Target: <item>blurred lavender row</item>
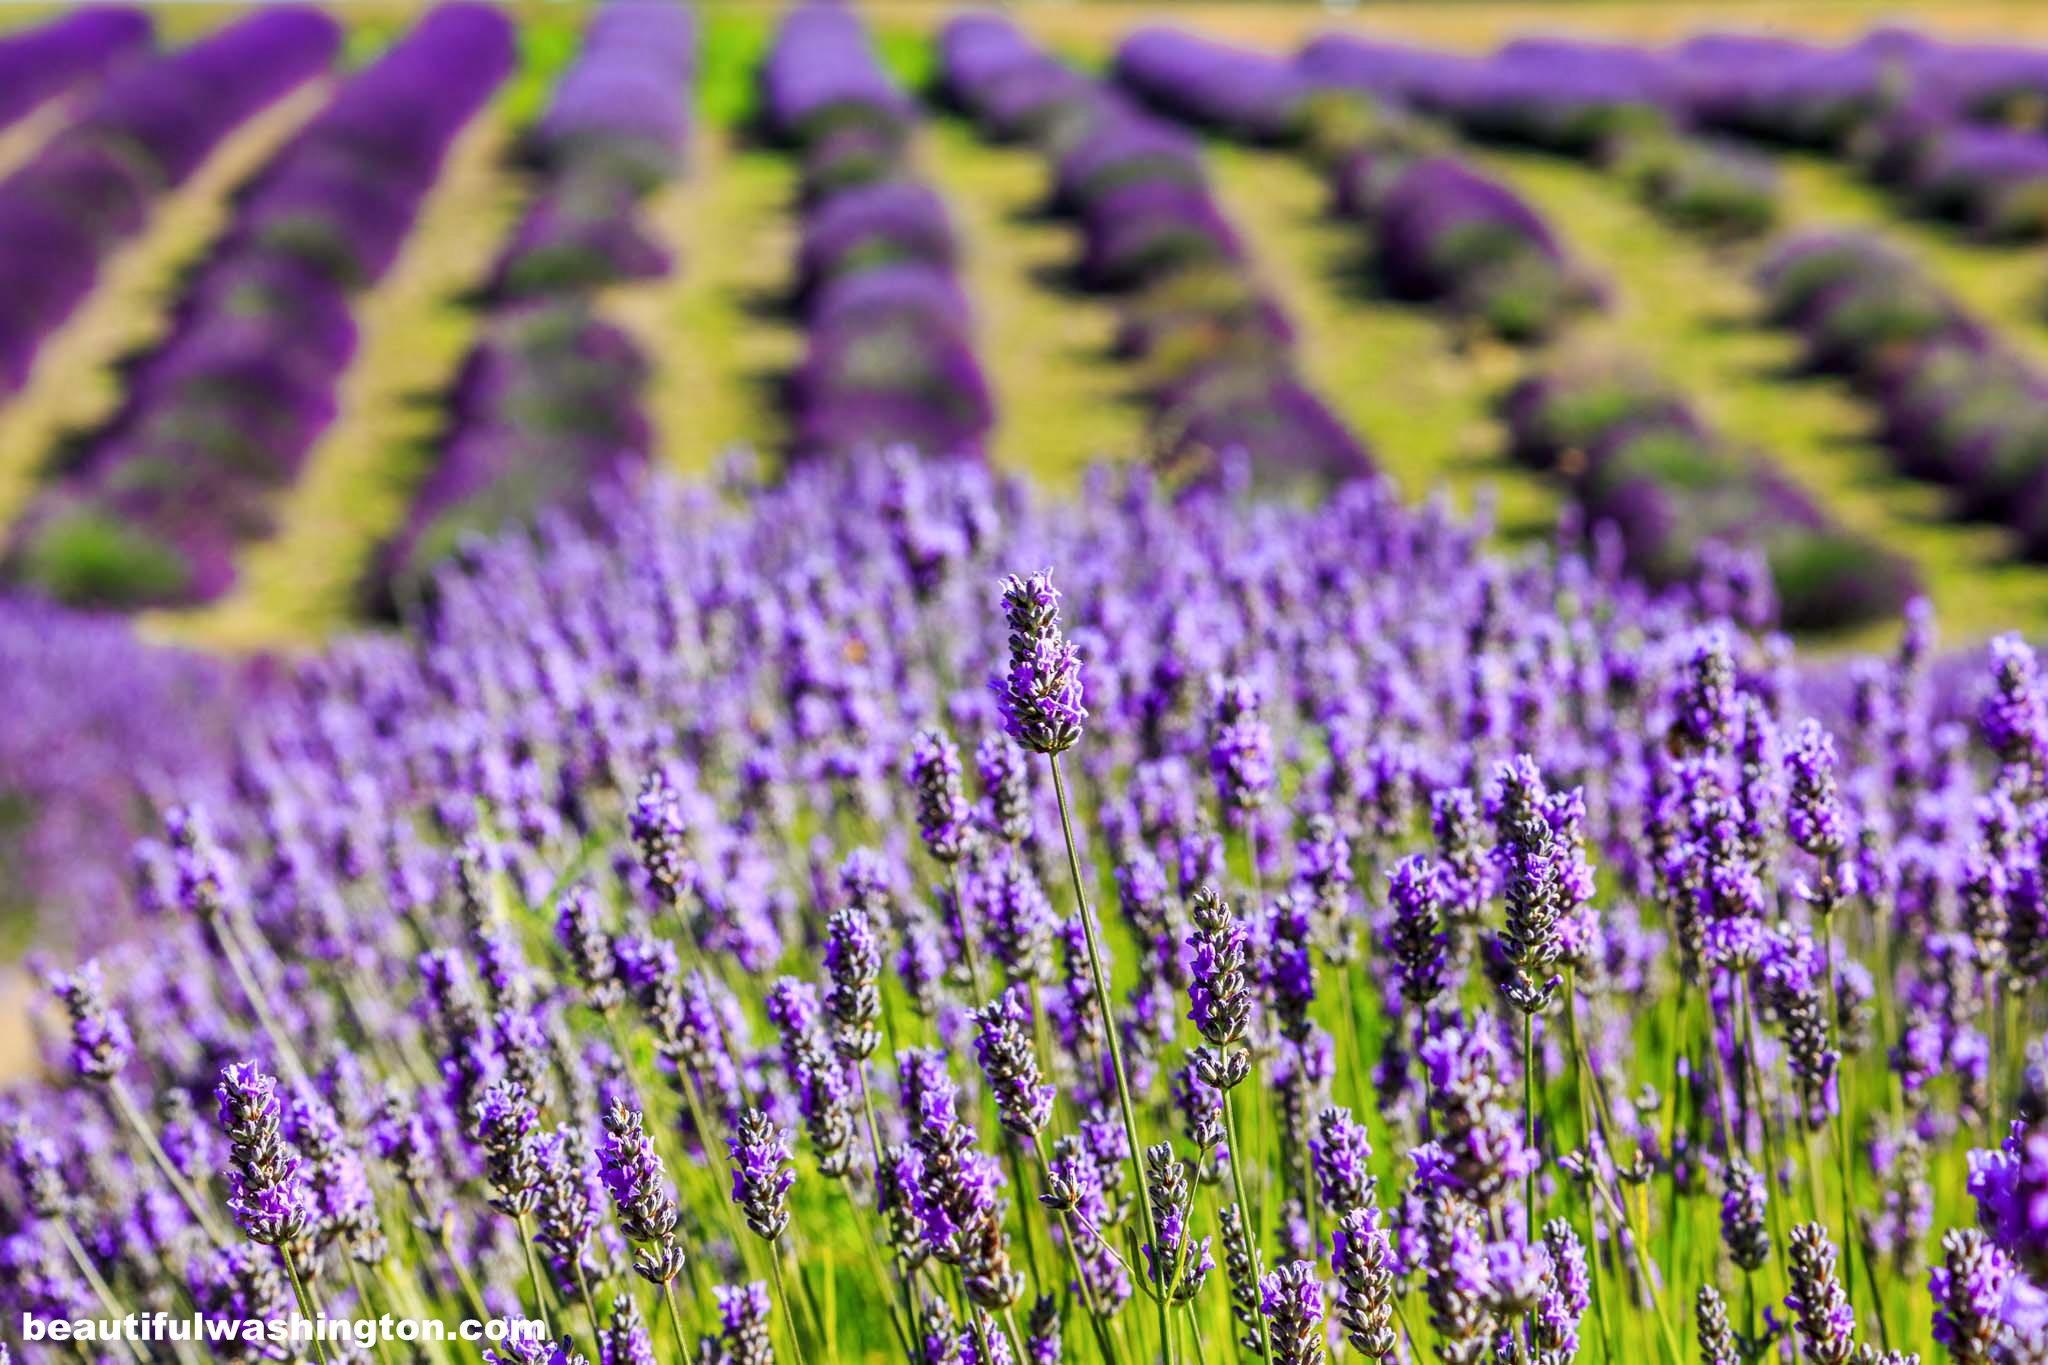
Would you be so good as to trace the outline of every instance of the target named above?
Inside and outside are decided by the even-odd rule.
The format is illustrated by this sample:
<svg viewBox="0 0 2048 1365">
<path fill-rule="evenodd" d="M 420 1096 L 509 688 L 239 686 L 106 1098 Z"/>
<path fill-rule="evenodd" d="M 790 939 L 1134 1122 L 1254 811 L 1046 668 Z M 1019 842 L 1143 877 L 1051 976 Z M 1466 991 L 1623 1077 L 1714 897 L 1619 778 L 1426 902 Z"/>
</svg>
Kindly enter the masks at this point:
<svg viewBox="0 0 2048 1365">
<path fill-rule="evenodd" d="M 0 39 L 0 128 L 11 124 L 47 100 L 107 75 L 147 55 L 152 45 L 152 22 L 145 12 L 128 6 L 95 6 L 76 10 L 33 28 Z"/>
<path fill-rule="evenodd" d="M 943 203 L 916 176 L 907 156 L 915 109 L 878 64 L 862 25 L 849 8 L 816 2 L 794 9 L 782 24 L 762 72 L 762 107 L 767 130 L 801 159 L 804 221 L 794 301 L 808 330 L 805 357 L 789 383 L 792 452 L 801 457 L 861 453 L 896 443 L 930 454 L 980 456 L 994 415 L 989 386 L 975 354 L 971 311 L 955 275 L 957 241 Z"/>
<path fill-rule="evenodd" d="M 530 519 L 542 507 L 578 498 L 590 484 L 646 462 L 654 437 L 639 400 L 650 366 L 630 336 L 596 316 L 594 295 L 606 286 L 664 275 L 673 263 L 639 218 L 642 197 L 682 171 L 689 131 L 689 93 L 696 52 L 695 20 L 684 4 L 615 0 L 595 12 L 579 52 L 526 141 L 537 190 L 493 268 L 480 335 L 454 383 L 436 464 L 417 494 L 404 525 L 379 559 L 368 586 L 373 601 L 387 610 L 412 593 L 431 568 L 471 534 Z"/>
<path fill-rule="evenodd" d="M 1598 299 L 1592 284 L 1571 264 L 1542 218 L 1509 188 L 1445 154 L 1442 134 L 1411 116 L 1410 107 L 1445 57 L 1339 37 L 1316 40 L 1297 65 L 1171 30 L 1144 30 L 1124 41 L 1117 58 L 1118 78 L 1156 107 L 1215 132 L 1302 144 L 1327 172 L 1338 211 L 1368 226 L 1370 266 L 1384 289 L 1398 297 L 1443 304 L 1513 341 L 1531 341 L 1553 334 L 1570 316 Z"/>
<path fill-rule="evenodd" d="M 1767 165 L 1703 137 L 1722 136 L 1848 155 L 1917 210 L 1995 237 L 2034 237 L 2048 231 L 2048 142 L 2040 128 L 2042 101 L 2048 98 L 2048 52 L 2008 46 L 1948 44 L 1917 32 L 1880 28 L 1839 48 L 1750 34 L 1708 33 L 1666 50 L 1548 38 L 1513 41 L 1486 58 L 1454 56 L 1341 37 L 1320 38 L 1302 52 L 1301 70 L 1447 117 L 1469 133 L 1582 156 L 1613 166 L 1637 184 L 1653 204 L 1680 221 L 1730 236 L 1760 231 L 1770 224 L 1774 202 Z"/>
<path fill-rule="evenodd" d="M 42 343 L 91 293 L 102 263 L 119 245 L 143 231 L 154 200 L 190 176 L 228 133 L 242 122 L 327 66 L 340 42 L 334 21 L 312 10 L 286 7 L 257 13 L 175 53 L 128 65 L 96 94 L 73 122 L 0 185 L 0 398 L 24 385 Z M 144 39 L 114 11 L 87 31 L 104 43 L 126 32 L 134 43 Z M 6 90 L 6 55 L 0 51 L 0 91 Z"/>
<path fill-rule="evenodd" d="M 356 348 L 350 302 L 390 268 L 451 142 L 512 66 L 512 29 L 502 12 L 483 4 L 449 3 L 434 10 L 379 60 L 355 75 L 238 196 L 235 219 L 175 304 L 170 332 L 128 374 L 125 404 L 17 526 L 6 564 L 13 579 L 65 601 L 123 606 L 206 601 L 228 590 L 239 544 L 269 533 L 273 500 L 296 479 L 309 448 L 335 415 L 339 382 Z"/>
<path fill-rule="evenodd" d="M 1198 145 L 1123 96 L 1050 57 L 1004 18 L 976 13 L 952 21 L 941 36 L 940 74 L 946 96 L 993 138 L 1029 138 L 1043 151 L 1054 171 L 1053 208 L 1077 221 L 1083 240 L 1077 275 L 1084 286 L 1117 294 L 1124 306 L 1117 350 L 1138 364 L 1154 457 L 1167 467 L 1198 475 L 1211 471 L 1219 457 L 1241 453 L 1258 476 L 1354 477 L 1372 465 L 1365 447 L 1301 381 L 1292 364 L 1292 328 L 1276 303 L 1257 282 L 1244 245 L 1214 200 Z"/>
<path fill-rule="evenodd" d="M 1569 485 L 1579 510 L 1578 524 L 1629 573 L 1659 585 L 1703 579 L 1769 581 L 1783 626 L 1806 630 L 1839 628 L 1898 616 L 1917 589 L 1911 562 L 1839 527 L 1813 498 L 1764 456 L 1737 447 L 1712 429 L 1688 401 L 1660 383 L 1624 369 L 1604 365 L 1588 372 L 1557 367 L 1522 380 L 1502 400 L 1512 455 L 1518 462 L 1555 473 Z M 1730 556 L 1730 550 L 1751 551 L 1759 562 L 1745 567 Z"/>
<path fill-rule="evenodd" d="M 0 678 L 6 679 L 7 724 L 0 726 L 0 907 L 9 921 L 40 912 L 42 937 L 88 947 L 109 942 L 126 923 L 110 909 L 125 900 L 128 854 L 135 840 L 158 823 L 166 796 L 195 787 L 225 796 L 234 703 L 245 692 L 245 680 L 217 660 L 139 642 L 124 619 L 82 614 L 23 598 L 0 598 Z"/>
<path fill-rule="evenodd" d="M 1950 488 L 1958 516 L 2001 522 L 2017 531 L 2019 551 L 2031 559 L 2048 559 L 2048 379 L 1931 280 L 1916 263 L 1873 238 L 1847 233 L 1821 233 L 1785 242 L 1759 272 L 1769 318 L 1800 335 L 1809 369 L 1845 377 L 1876 409 L 1881 438 L 1902 473 Z"/>
<path fill-rule="evenodd" d="M 1767 160 L 1702 136 L 1689 115 L 1678 73 L 1662 54 L 1620 44 L 1556 38 L 1520 38 L 1484 58 L 1426 51 L 1334 35 L 1308 43 L 1296 60 L 1295 79 L 1349 89 L 1443 120 L 1476 138 L 1539 149 L 1586 160 L 1622 179 L 1651 209 L 1680 226 L 1725 239 L 1757 236 L 1776 221 L 1776 186 Z"/>
</svg>

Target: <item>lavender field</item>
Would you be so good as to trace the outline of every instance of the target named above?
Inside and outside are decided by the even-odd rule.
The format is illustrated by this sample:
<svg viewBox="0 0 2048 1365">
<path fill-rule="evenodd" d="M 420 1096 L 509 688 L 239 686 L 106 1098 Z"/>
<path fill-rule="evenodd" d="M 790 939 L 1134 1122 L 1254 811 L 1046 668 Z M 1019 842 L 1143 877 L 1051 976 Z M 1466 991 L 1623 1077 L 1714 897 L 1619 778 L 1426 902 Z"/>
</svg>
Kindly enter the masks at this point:
<svg viewBox="0 0 2048 1365">
<path fill-rule="evenodd" d="M 422 4 L 25 8 L 0 15 L 0 1361 L 462 1365 L 1327 1365 L 2048 1365 L 2048 212 L 2048 10 L 1971 0 L 1908 20 L 1847 0 L 1809 6 L 1120 4 Z M 521 1324 L 518 1340 L 463 1341 L 371 1329 L 376 1322 Z"/>
</svg>

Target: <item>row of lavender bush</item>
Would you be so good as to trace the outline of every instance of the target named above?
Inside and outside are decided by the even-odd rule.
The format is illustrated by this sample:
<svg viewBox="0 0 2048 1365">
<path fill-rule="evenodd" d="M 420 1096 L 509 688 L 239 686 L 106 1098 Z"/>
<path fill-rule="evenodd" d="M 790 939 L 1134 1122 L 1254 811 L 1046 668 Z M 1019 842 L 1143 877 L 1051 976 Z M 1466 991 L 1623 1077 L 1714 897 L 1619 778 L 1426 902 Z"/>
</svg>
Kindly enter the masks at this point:
<svg viewBox="0 0 2048 1365">
<path fill-rule="evenodd" d="M 108 254 L 144 229 L 153 200 L 188 177 L 235 126 L 327 66 L 339 44 L 338 26 L 316 11 L 287 7 L 252 15 L 176 53 L 130 64 L 94 95 L 75 120 L 0 184 L 0 399 L 24 385 L 41 344 L 87 297 Z"/>
<path fill-rule="evenodd" d="M 1896 616 L 1917 589 L 1911 562 L 1837 526 L 1817 503 L 1762 455 L 1738 448 L 1711 429 L 1689 402 L 1659 383 L 1611 365 L 1591 370 L 1556 368 L 1525 378 L 1501 402 L 1514 459 L 1565 479 L 1580 509 L 1579 522 L 1595 535 L 1613 534 L 1625 570 L 1654 583 L 1673 583 L 1724 570 L 1727 549 L 1752 549 L 1761 555 L 1785 625 L 1798 629 L 1838 628 Z"/>
<path fill-rule="evenodd" d="M 1817 371 L 1845 376 L 1868 398 L 1880 417 L 1880 434 L 1902 472 L 1953 488 L 1959 515 L 1998 521 L 2017 530 L 2021 551 L 2031 558 L 2048 558 L 2048 378 L 1967 312 L 1914 262 L 1876 239 L 1845 233 L 1809 235 L 1786 243 L 1762 267 L 1760 278 L 1770 319 L 1802 336 L 1806 363 Z"/>
<path fill-rule="evenodd" d="M 1295 64 L 1172 30 L 1143 30 L 1124 41 L 1116 60 L 1120 80 L 1157 106 L 1215 132 L 1304 144 L 1330 178 L 1336 211 L 1367 226 L 1370 268 L 1385 289 L 1399 297 L 1442 304 L 1511 340 L 1532 341 L 1553 333 L 1573 313 L 1598 301 L 1596 290 L 1566 256 L 1542 218 L 1509 188 L 1449 155 L 1433 129 L 1414 120 L 1406 96 L 1410 68 L 1435 58 L 1420 52 L 1341 38 L 1320 40 Z"/>
<path fill-rule="evenodd" d="M 1619 45 L 1554 38 L 1517 39 L 1486 58 L 1403 48 L 1333 34 L 1305 46 L 1295 68 L 1309 82 L 1333 81 L 1447 120 L 1474 137 L 1526 145 L 1589 160 L 1626 181 L 1651 208 L 1679 225 L 1721 238 L 1750 237 L 1768 230 L 1776 218 L 1775 186 L 1768 162 L 1697 137 L 1670 70 L 1659 55 Z"/>
<path fill-rule="evenodd" d="M 125 65 L 146 57 L 152 45 L 153 25 L 145 11 L 125 6 L 89 6 L 66 13 L 41 25 L 0 38 L 0 128 L 4 128 L 48 100 L 105 78 Z"/>
<path fill-rule="evenodd" d="M 681 171 L 687 143 L 696 36 L 692 12 L 682 3 L 612 0 L 594 14 L 580 52 L 526 140 L 525 155 L 536 177 L 535 194 L 495 263 L 484 298 L 480 337 L 466 358 L 449 397 L 447 423 L 432 470 L 418 491 L 405 523 L 378 559 L 370 585 L 372 600 L 387 608 L 413 593 L 430 568 L 470 534 L 528 521 L 542 508 L 576 500 L 589 484 L 647 460 L 653 436 L 639 398 L 650 367 L 631 336 L 598 316 L 597 291 L 616 284 L 663 275 L 673 263 L 639 218 L 641 197 Z"/>
<path fill-rule="evenodd" d="M 801 158 L 803 230 L 792 301 L 807 328 L 805 356 L 788 383 L 792 452 L 799 456 L 857 453 L 902 443 L 931 455 L 980 454 L 994 417 L 991 392 L 975 354 L 972 313 L 956 277 L 957 241 L 943 203 L 916 178 L 908 156 L 916 109 L 879 64 L 855 12 L 831 2 L 799 5 L 784 21 L 762 72 L 762 114 L 769 133 Z"/>
<path fill-rule="evenodd" d="M 949 23 L 941 41 L 940 76 L 947 98 L 995 137 L 1031 139 L 1054 168 L 1053 207 L 1077 221 L 1083 239 L 1077 274 L 1084 285 L 1116 294 L 1124 304 L 1118 351 L 1139 363 L 1155 458 L 1167 466 L 1200 473 L 1233 451 L 1245 455 L 1256 475 L 1346 477 L 1371 467 L 1366 448 L 1304 384 L 1293 367 L 1291 326 L 1255 278 L 1255 265 L 1214 199 L 1198 145 L 1111 90 L 1049 56 L 1000 16 L 968 15 Z"/>
<path fill-rule="evenodd" d="M 1880 182 L 1893 186 L 1915 208 L 1993 237 L 2037 237 L 2048 230 L 2048 140 L 2037 127 L 2011 126 L 2048 92 L 2043 54 L 2020 49 L 1947 44 L 1910 31 L 1878 30 L 1840 48 L 1752 35 L 1714 34 L 1682 44 L 1670 53 L 1671 81 L 1695 122 L 1751 138 L 1853 156 Z"/>
<path fill-rule="evenodd" d="M 236 547 L 269 531 L 274 500 L 296 477 L 310 446 L 335 415 L 338 386 L 356 345 L 350 301 L 389 269 L 452 140 L 512 66 L 511 29 L 502 11 L 462 1 L 435 9 L 381 58 L 358 74 L 242 189 L 234 220 L 174 305 L 171 330 L 129 371 L 123 407 L 24 516 L 7 556 L 15 580 L 62 599 L 127 606 L 208 601 L 231 585 Z"/>
</svg>

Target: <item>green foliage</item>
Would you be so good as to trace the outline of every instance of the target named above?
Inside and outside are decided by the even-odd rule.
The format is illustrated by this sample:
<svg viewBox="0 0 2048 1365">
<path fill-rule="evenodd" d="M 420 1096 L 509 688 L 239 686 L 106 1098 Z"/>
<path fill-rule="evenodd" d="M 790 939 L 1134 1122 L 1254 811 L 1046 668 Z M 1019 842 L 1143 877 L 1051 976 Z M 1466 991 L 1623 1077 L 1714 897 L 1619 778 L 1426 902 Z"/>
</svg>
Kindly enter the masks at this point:
<svg viewBox="0 0 2048 1365">
<path fill-rule="evenodd" d="M 144 535 L 113 516 L 86 506 L 60 515 L 36 531 L 28 542 L 22 558 L 21 577 L 56 600 L 75 605 L 138 606 L 175 597 L 184 587 L 190 570 L 176 549 Z"/>
<path fill-rule="evenodd" d="M 697 99 L 699 114 L 713 127 L 727 129 L 744 126 L 754 118 L 758 98 L 758 70 L 774 38 L 774 12 L 766 10 L 720 8 L 702 14 L 698 56 Z"/>
</svg>

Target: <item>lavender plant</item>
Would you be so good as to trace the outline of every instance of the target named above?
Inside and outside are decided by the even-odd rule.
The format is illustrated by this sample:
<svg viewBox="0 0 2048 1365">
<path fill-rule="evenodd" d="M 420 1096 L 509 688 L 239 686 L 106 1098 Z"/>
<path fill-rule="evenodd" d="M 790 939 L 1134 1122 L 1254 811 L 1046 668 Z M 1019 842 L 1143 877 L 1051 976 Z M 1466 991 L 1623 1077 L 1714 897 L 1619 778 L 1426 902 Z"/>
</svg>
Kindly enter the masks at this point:
<svg viewBox="0 0 2048 1365">
<path fill-rule="evenodd" d="M 1163 491 L 1140 469 L 1098 472 L 1086 499 L 1049 501 L 972 463 L 924 467 L 920 508 L 948 562 L 902 553 L 903 471 L 879 461 L 805 468 L 727 501 L 653 482 L 596 493 L 589 516 L 471 547 L 444 565 L 407 632 L 345 643 L 289 666 L 239 717 L 240 759 L 136 851 L 136 935 L 50 978 L 46 1074 L 0 1099 L 0 1312 L 92 1316 L 190 1301 L 212 1317 L 327 1313 L 542 1317 L 562 1359 L 1033 1361 L 1648 1360 L 1756 1365 L 1782 1344 L 1825 1363 L 1942 1352 L 1970 1365 L 2038 1360 L 2048 1237 L 2048 1054 L 2038 979 L 2048 737 L 2025 644 L 1931 658 L 1924 616 L 1897 655 L 1811 662 L 1714 591 L 1650 589 L 1569 544 L 1500 559 L 1472 526 L 1364 483 L 1313 504 L 1251 502 L 1222 484 Z"/>
</svg>

